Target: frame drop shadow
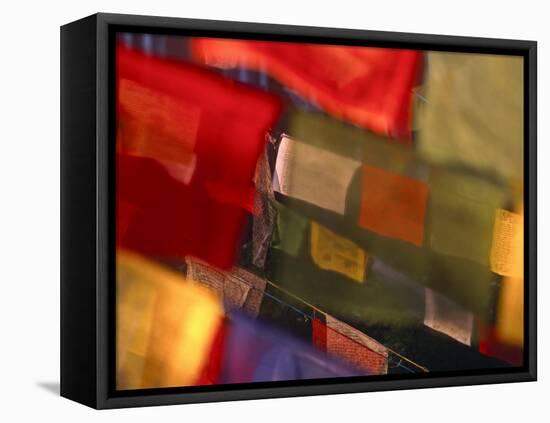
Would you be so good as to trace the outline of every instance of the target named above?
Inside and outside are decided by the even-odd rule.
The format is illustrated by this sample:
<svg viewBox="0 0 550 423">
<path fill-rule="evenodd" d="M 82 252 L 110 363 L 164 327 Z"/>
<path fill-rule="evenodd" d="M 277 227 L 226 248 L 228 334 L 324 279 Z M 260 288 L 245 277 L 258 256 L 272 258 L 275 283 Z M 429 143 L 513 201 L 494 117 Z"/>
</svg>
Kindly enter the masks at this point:
<svg viewBox="0 0 550 423">
<path fill-rule="evenodd" d="M 51 381 L 47 382 L 37 382 L 36 385 L 51 394 L 58 396 L 60 395 L 60 382 L 58 381 Z"/>
</svg>

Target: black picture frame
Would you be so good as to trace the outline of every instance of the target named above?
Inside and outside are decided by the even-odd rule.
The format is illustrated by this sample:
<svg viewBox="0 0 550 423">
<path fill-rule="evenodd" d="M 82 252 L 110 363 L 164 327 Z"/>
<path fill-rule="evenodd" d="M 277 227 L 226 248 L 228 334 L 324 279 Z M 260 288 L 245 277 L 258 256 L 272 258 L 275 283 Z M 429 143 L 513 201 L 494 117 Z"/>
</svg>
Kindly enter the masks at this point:
<svg viewBox="0 0 550 423">
<path fill-rule="evenodd" d="M 98 13 L 61 27 L 61 395 L 96 409 L 345 393 L 513 382 L 534 381 L 537 376 L 537 317 L 536 275 L 537 201 L 536 197 L 537 77 L 537 44 L 533 41 L 526 41 L 311 27 Z M 114 391 L 114 279 L 115 275 L 114 216 L 114 35 L 117 31 L 233 37 L 241 38 L 450 51 L 519 55 L 524 57 L 525 227 L 525 333 L 524 366 L 518 368 L 404 375 L 371 376 L 325 380 L 315 380 L 124 391 Z"/>
</svg>

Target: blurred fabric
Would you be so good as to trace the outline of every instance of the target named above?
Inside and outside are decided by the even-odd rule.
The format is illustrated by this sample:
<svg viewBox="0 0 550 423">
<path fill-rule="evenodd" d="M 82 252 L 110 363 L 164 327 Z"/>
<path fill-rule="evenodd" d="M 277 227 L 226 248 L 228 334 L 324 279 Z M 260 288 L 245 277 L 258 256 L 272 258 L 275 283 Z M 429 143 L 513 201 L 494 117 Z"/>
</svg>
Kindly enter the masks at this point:
<svg viewBox="0 0 550 423">
<path fill-rule="evenodd" d="M 117 254 L 117 319 L 116 330 L 117 334 L 116 347 L 117 389 L 133 389 L 186 386 L 195 384 L 208 360 L 209 354 L 223 315 L 222 307 L 211 292 L 158 264 L 131 252 L 119 250 Z"/>
<path fill-rule="evenodd" d="M 231 318 L 231 330 L 227 342 L 222 378 L 222 383 L 237 383 L 271 381 L 277 381 L 355 376 L 365 374 L 364 370 L 360 372 L 333 359 L 328 358 L 325 354 L 317 351 L 311 346 L 293 339 L 282 332 L 267 327 L 240 314 L 234 313 Z"/>
<path fill-rule="evenodd" d="M 119 232 L 117 242 L 120 246 L 147 254 L 183 258 L 189 254 L 205 259 L 223 268 L 228 268 L 235 261 L 237 245 L 244 222 L 245 211 L 254 211 L 254 190 L 253 179 L 257 161 L 262 152 L 267 130 L 276 122 L 280 109 L 280 104 L 276 97 L 247 87 L 192 65 L 148 56 L 118 45 L 117 50 L 117 111 L 118 115 L 117 152 L 117 198 L 119 202 L 133 206 L 128 215 L 128 209 L 119 206 L 117 219 L 125 229 L 124 233 Z"/>
<path fill-rule="evenodd" d="M 412 90 L 420 71 L 421 55 L 418 51 L 376 48 L 320 45 L 314 44 L 203 38 L 193 38 L 192 43 L 193 57 L 206 64 L 227 67 L 241 66 L 266 72 L 320 105 L 331 114 L 386 135 L 391 135 L 399 139 L 410 139 Z"/>
<path fill-rule="evenodd" d="M 426 100 L 420 102 L 416 115 L 418 131 L 418 150 L 421 155 L 440 164 L 464 164 L 476 170 L 504 178 L 523 180 L 524 146 L 523 136 L 524 120 L 524 109 L 523 58 L 518 56 L 440 52 L 427 52 L 427 70 L 424 85 L 421 89 L 422 97 Z"/>
</svg>

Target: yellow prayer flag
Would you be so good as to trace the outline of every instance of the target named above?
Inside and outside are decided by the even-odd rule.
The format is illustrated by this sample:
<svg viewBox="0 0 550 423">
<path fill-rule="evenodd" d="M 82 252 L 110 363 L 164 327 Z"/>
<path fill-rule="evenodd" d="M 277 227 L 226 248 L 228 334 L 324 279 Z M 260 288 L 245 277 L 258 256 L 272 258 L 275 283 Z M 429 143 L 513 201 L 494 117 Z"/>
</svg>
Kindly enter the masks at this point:
<svg viewBox="0 0 550 423">
<path fill-rule="evenodd" d="M 524 280 L 521 278 L 513 278 L 507 277 L 502 280 L 500 298 L 496 323 L 497 335 L 500 341 L 514 346 L 523 347 L 524 337 Z"/>
<path fill-rule="evenodd" d="M 524 263 L 524 225 L 523 206 L 519 206 L 520 213 L 515 213 L 501 209 L 497 210 L 495 220 L 493 242 L 491 253 L 491 268 L 495 273 L 505 276 L 501 282 L 500 301 L 499 299 L 496 327 L 499 340 L 507 344 L 523 347 L 524 335 L 524 281 L 523 277 Z"/>
<path fill-rule="evenodd" d="M 490 260 L 492 271 L 498 274 L 515 278 L 523 278 L 523 273 L 524 221 L 523 215 L 515 213 L 499 208 L 496 212 Z"/>
<path fill-rule="evenodd" d="M 117 251 L 117 311 L 116 346 L 117 366 L 116 383 L 117 389 L 133 389 L 186 386 L 195 384 L 206 362 L 213 340 L 223 317 L 223 310 L 220 302 L 208 289 L 188 280 L 183 276 L 139 255 L 126 251 Z"/>
<path fill-rule="evenodd" d="M 331 270 L 342 274 L 360 283 L 363 283 L 367 261 L 367 253 L 359 247 L 353 242 L 336 234 L 328 229 L 320 225 L 315 222 L 311 222 L 311 255 L 314 262 L 321 268 L 327 270 Z"/>
</svg>

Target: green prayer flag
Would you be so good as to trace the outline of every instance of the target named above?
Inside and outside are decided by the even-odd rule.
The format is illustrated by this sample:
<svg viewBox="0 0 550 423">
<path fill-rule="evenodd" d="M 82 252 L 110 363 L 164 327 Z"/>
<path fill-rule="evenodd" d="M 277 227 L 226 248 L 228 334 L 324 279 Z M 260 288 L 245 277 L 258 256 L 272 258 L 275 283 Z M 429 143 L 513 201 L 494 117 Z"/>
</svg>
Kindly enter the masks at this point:
<svg viewBox="0 0 550 423">
<path fill-rule="evenodd" d="M 459 164 L 509 180 L 523 180 L 523 128 L 524 100 L 523 57 L 464 53 L 428 52 L 426 78 L 424 86 L 419 90 L 419 96 L 423 99 L 416 102 L 415 114 L 418 131 L 416 138 L 419 153 L 424 158 L 443 165 Z"/>
</svg>

